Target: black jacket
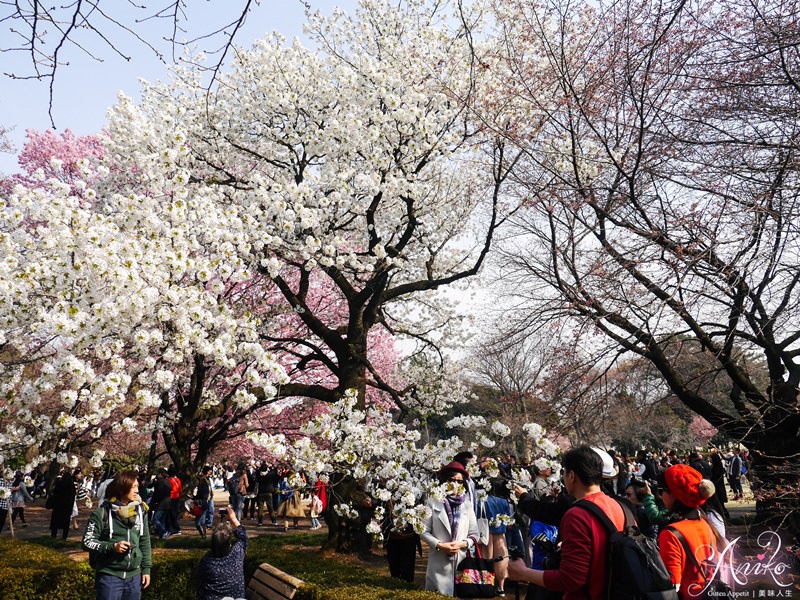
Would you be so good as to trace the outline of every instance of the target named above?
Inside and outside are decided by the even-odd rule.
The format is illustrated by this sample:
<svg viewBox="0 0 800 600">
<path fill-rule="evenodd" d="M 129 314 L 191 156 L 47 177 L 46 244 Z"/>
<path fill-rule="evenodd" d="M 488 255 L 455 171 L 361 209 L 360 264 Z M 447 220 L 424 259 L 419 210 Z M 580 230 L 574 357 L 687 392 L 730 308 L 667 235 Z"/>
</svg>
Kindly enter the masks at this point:
<svg viewBox="0 0 800 600">
<path fill-rule="evenodd" d="M 151 502 L 152 511 L 165 511 L 169 510 L 170 500 L 170 496 L 172 487 L 169 479 L 165 477 L 157 478 Z"/>
<path fill-rule="evenodd" d="M 573 503 L 575 499 L 563 493 L 556 497 L 555 502 L 549 502 L 538 500 L 531 494 L 525 493 L 520 496 L 518 500 L 518 510 L 532 519 L 550 525 L 559 526 L 563 516 Z"/>
<path fill-rule="evenodd" d="M 280 478 L 275 470 L 270 468 L 271 469 L 263 470 L 259 469 L 256 474 L 258 483 L 258 493 L 263 495 L 264 494 L 274 493 Z"/>
<path fill-rule="evenodd" d="M 699 459 L 694 459 L 690 464 L 690 466 L 700 472 L 704 479 L 712 480 L 712 474 L 711 469 L 709 465 L 705 460 Z"/>
</svg>

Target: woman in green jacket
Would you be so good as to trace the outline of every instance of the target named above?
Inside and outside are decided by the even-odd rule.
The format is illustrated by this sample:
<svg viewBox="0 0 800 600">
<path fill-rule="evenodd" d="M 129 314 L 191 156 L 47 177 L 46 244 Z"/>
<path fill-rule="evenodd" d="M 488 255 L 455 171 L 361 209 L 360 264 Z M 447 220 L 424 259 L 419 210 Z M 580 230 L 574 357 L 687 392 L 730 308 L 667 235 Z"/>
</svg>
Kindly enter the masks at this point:
<svg viewBox="0 0 800 600">
<path fill-rule="evenodd" d="M 90 561 L 96 572 L 95 592 L 97 600 L 140 600 L 141 590 L 149 586 L 152 560 L 147 507 L 141 500 L 136 471 L 125 471 L 118 474 L 107 488 L 106 497 L 90 517 L 83 539 L 83 547 L 90 552 Z"/>
</svg>

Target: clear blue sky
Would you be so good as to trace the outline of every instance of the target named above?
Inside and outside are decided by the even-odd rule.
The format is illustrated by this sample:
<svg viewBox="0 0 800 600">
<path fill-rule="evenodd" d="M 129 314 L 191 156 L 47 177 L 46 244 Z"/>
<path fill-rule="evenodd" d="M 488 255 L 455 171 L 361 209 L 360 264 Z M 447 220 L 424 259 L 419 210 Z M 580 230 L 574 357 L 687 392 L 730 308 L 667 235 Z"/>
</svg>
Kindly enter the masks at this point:
<svg viewBox="0 0 800 600">
<path fill-rule="evenodd" d="M 139 78 L 155 81 L 166 78 L 166 67 L 149 48 L 121 29 L 109 23 L 102 31 L 131 59 L 126 61 L 88 30 L 78 30 L 75 40 L 103 60 L 95 60 L 74 45 L 66 46 L 62 52 L 62 65 L 58 69 L 54 89 L 53 116 L 57 132 L 68 128 L 80 135 L 96 133 L 103 127 L 107 108 L 115 103 L 119 90 L 134 98 L 139 98 Z M 0 52 L 0 124 L 13 128 L 10 138 L 18 151 L 24 143 L 26 129 L 44 130 L 51 127 L 48 111 L 49 81 L 11 79 L 7 74 L 31 75 L 30 55 L 22 52 Z M 282 32 L 290 42 L 294 36 L 302 36 L 302 26 L 305 21 L 304 4 L 299 0 L 261 0 L 260 5 L 254 5 L 245 25 L 237 34 L 236 41 L 239 46 L 249 47 L 254 41 L 273 31 Z M 136 20 L 151 14 L 169 2 L 162 0 L 137 3 L 152 5 L 150 11 L 137 11 L 125 0 L 108 0 L 101 5 L 103 9 L 118 11 L 108 14 L 128 26 L 164 54 L 167 61 L 171 61 L 171 47 L 163 38 L 171 34 L 171 21 L 165 19 L 136 24 Z M 210 33 L 233 20 L 244 4 L 245 0 L 189 0 L 185 25 L 189 30 L 178 39 L 191 39 Z M 305 0 L 314 9 L 329 14 L 336 5 L 353 15 L 358 0 Z M 0 24 L 0 47 L 7 48 L 20 45 L 20 40 L 11 29 L 20 29 L 19 23 L 5 21 Z M 17 171 L 16 155 L 0 153 L 0 173 L 8 174 Z M 213 43 L 199 41 L 200 49 L 211 51 L 220 45 L 220 37 Z M 8 8 L 0 8 L 0 20 L 8 14 Z"/>
</svg>

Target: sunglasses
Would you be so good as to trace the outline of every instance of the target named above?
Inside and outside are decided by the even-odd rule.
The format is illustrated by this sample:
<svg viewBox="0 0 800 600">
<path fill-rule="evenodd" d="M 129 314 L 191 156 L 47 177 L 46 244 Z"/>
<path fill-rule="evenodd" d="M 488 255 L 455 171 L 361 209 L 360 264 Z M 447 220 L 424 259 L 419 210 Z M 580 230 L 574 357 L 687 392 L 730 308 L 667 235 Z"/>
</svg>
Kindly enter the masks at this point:
<svg viewBox="0 0 800 600">
<path fill-rule="evenodd" d="M 459 483 L 463 483 L 464 481 L 464 479 L 462 478 L 456 477 L 452 477 L 447 481 Z"/>
</svg>

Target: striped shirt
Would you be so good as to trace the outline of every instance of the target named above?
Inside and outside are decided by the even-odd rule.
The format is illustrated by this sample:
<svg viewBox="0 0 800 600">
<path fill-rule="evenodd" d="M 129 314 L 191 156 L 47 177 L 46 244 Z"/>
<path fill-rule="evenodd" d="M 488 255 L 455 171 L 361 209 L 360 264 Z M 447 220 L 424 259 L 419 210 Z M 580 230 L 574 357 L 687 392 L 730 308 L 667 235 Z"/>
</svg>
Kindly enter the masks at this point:
<svg viewBox="0 0 800 600">
<path fill-rule="evenodd" d="M 11 483 L 0 476 L 0 497 L 0 510 L 8 510 L 10 505 L 11 493 Z"/>
</svg>

